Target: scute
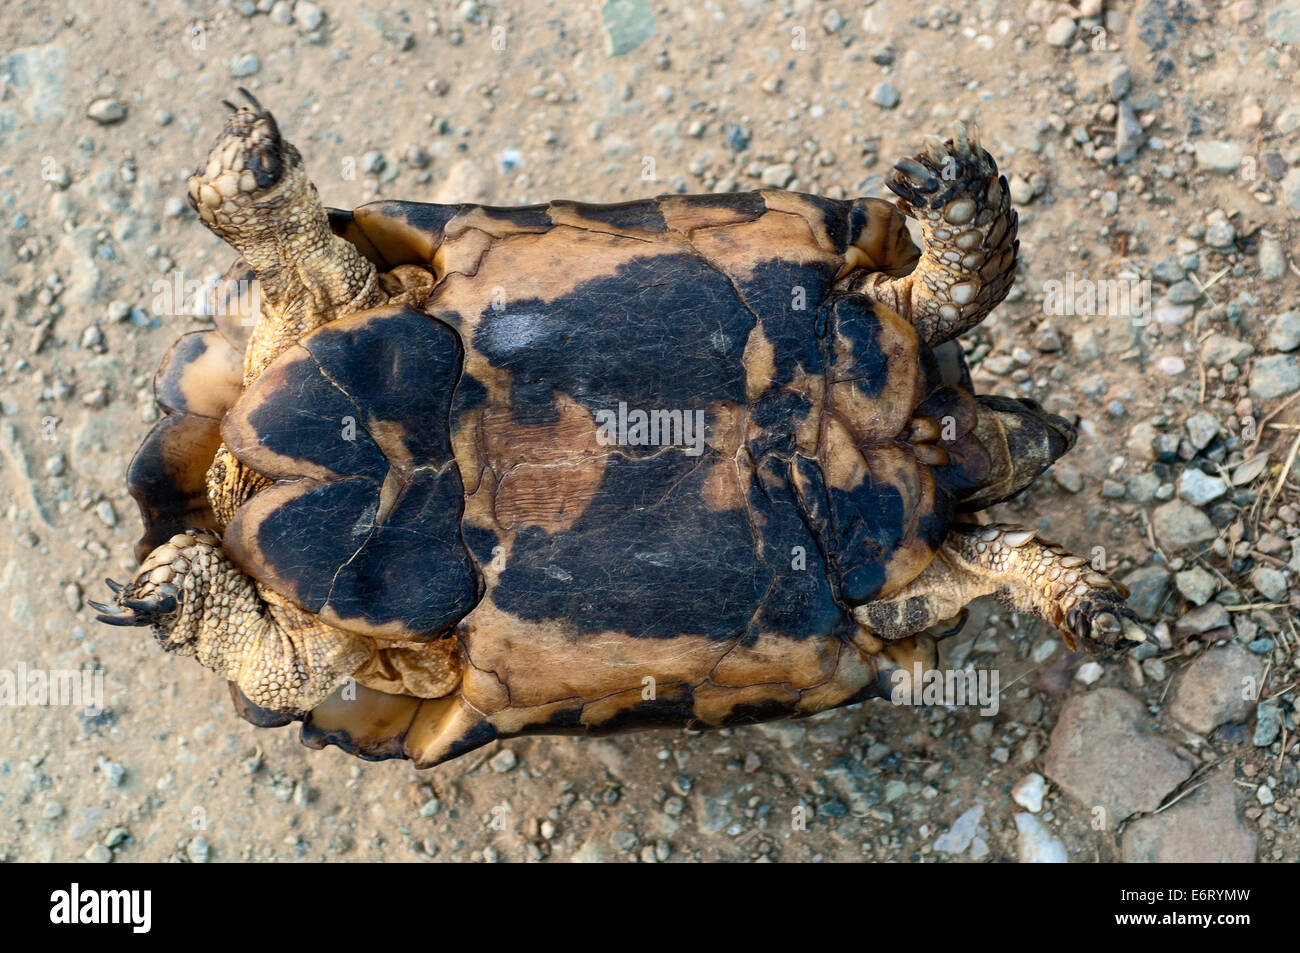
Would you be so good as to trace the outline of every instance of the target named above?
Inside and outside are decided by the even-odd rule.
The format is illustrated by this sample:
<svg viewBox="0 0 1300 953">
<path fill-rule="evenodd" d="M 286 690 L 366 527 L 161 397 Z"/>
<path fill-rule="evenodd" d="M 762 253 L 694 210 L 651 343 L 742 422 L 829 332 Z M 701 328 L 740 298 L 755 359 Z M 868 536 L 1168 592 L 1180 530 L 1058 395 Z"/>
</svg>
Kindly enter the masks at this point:
<svg viewBox="0 0 1300 953">
<path fill-rule="evenodd" d="M 239 396 L 243 364 L 243 354 L 218 331 L 198 331 L 182 335 L 167 353 L 155 379 L 155 396 L 161 406 L 170 412 L 191 414 L 219 420 Z"/>
<path fill-rule="evenodd" d="M 155 398 L 164 413 L 137 450 L 127 468 L 126 483 L 140 510 L 144 530 L 135 547 L 136 558 L 142 560 L 152 549 L 186 529 L 218 529 L 207 498 L 206 472 L 220 443 L 219 421 L 240 393 L 244 344 L 250 328 L 245 319 L 255 302 L 246 265 L 237 260 L 213 290 L 208 307 L 217 322 L 217 330 L 192 332 L 179 338 L 168 351 L 154 379 Z"/>
<path fill-rule="evenodd" d="M 496 581 L 493 597 L 500 608 L 528 621 L 567 620 L 577 632 L 622 631 L 634 637 L 662 639 L 694 634 L 718 641 L 743 640 L 775 624 L 794 639 L 812 637 L 837 616 L 823 573 L 792 569 L 788 554 L 797 546 L 815 551 L 815 542 L 801 522 L 784 515 L 754 487 L 750 498 L 763 502 L 773 521 L 757 533 L 747 508 L 711 510 L 705 500 L 704 485 L 714 467 L 723 464 L 711 449 L 696 460 L 679 453 L 633 459 L 612 455 L 598 493 L 579 520 L 566 532 L 527 529 L 515 535 L 505 570 Z"/>
<path fill-rule="evenodd" d="M 168 414 L 157 422 L 136 452 L 127 468 L 126 478 L 129 491 L 139 507 L 144 530 L 134 549 L 137 559 L 142 560 L 155 548 L 176 534 L 190 528 L 216 529 L 215 520 L 208 502 L 206 487 L 207 469 L 220 444 L 219 424 L 216 420 L 191 414 Z"/>
<path fill-rule="evenodd" d="M 755 318 L 738 298 L 730 282 L 696 255 L 666 253 L 629 260 L 607 276 L 580 283 L 572 292 L 552 300 L 522 296 L 499 310 L 490 306 L 480 316 L 473 337 L 474 350 L 493 367 L 511 374 L 510 405 L 517 417 L 545 419 L 555 391 L 566 394 L 592 411 L 618 411 L 620 401 L 632 408 L 698 408 L 717 401 L 744 401 L 744 374 L 739 358 Z"/>
<path fill-rule="evenodd" d="M 309 335 L 275 361 L 245 392 L 221 424 L 225 444 L 241 462 L 278 483 L 252 496 L 226 529 L 225 552 L 249 574 L 337 627 L 382 638 L 417 639 L 442 636 L 478 601 L 478 573 L 459 531 L 465 491 L 448 442 L 450 400 L 463 361 L 458 338 L 450 328 L 418 311 L 401 307 L 377 309 L 334 321 Z"/>
</svg>

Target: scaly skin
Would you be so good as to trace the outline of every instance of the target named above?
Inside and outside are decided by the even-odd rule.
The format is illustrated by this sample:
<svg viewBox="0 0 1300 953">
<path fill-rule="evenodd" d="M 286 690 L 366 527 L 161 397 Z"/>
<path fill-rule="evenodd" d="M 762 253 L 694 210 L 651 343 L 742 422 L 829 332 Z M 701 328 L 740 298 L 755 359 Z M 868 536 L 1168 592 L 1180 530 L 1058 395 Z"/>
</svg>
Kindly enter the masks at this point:
<svg viewBox="0 0 1300 953">
<path fill-rule="evenodd" d="M 298 150 L 282 138 L 273 117 L 254 103 L 254 109 L 234 108 L 206 161 L 188 180 L 189 199 L 205 225 L 239 252 L 255 271 L 261 294 L 262 312 L 245 351 L 244 387 L 248 387 L 273 360 L 308 333 L 334 318 L 383 304 L 387 299 L 373 265 L 352 245 L 332 233 L 315 187 L 307 176 Z M 220 526 L 226 526 L 242 503 L 269 482 L 241 465 L 222 445 L 208 474 L 209 498 Z"/>
<path fill-rule="evenodd" d="M 115 605 L 99 606 L 102 621 L 122 625 L 152 625 L 159 642 L 168 650 L 191 656 L 233 682 L 256 705 L 273 711 L 299 713 L 310 710 L 351 676 L 371 688 L 434 698 L 454 691 L 461 673 L 455 639 L 419 645 L 385 644 L 328 625 L 242 572 L 226 558 L 214 533 L 181 534 L 149 555 L 128 586 L 115 586 Z M 263 307 L 245 353 L 244 387 L 300 338 L 332 319 L 385 304 L 392 294 L 415 293 L 429 282 L 400 270 L 385 282 L 354 246 L 332 234 L 326 213 L 296 149 L 281 137 L 273 117 L 245 92 L 252 108 L 234 107 L 205 162 L 189 180 L 189 198 L 204 224 L 239 252 L 255 271 Z M 208 472 L 208 498 L 222 528 L 248 499 L 271 482 L 243 465 L 222 445 Z"/>
<path fill-rule="evenodd" d="M 1053 543 L 1037 540 L 1034 531 L 1004 524 L 955 526 L 933 561 L 914 581 L 890 599 L 864 604 L 856 609 L 857 620 L 870 632 L 891 641 L 957 616 L 968 603 L 980 596 L 994 594 L 1019 611 L 1035 614 L 1061 631 L 1072 650 L 1080 645 L 1094 651 L 1119 647 L 1124 641 L 1143 642 L 1147 636 L 1135 613 L 1124 604 L 1125 592 L 1105 575 L 1092 569 L 1086 560 Z"/>
<path fill-rule="evenodd" d="M 1017 215 L 1011 208 L 1006 178 L 1000 177 L 995 161 L 980 145 L 977 127 L 958 123 L 951 141 L 927 136 L 927 149 L 913 158 L 900 161 L 886 184 L 900 196 L 900 210 L 920 223 L 924 242 L 923 254 L 915 269 L 906 277 L 892 278 L 879 273 L 865 275 L 851 287 L 896 312 L 914 325 L 922 339 L 932 347 L 957 336 L 982 321 L 1007 294 L 1014 280 L 1017 262 Z"/>
</svg>

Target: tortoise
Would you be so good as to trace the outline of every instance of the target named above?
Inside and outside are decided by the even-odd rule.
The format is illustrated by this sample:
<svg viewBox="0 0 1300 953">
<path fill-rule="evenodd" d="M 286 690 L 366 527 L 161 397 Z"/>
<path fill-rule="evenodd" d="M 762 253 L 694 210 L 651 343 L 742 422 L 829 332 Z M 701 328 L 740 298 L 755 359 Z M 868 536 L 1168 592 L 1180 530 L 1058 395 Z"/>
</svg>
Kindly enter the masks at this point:
<svg viewBox="0 0 1300 953">
<path fill-rule="evenodd" d="M 497 739 L 533 733 L 601 733 L 656 726 L 720 727 L 811 714 L 883 694 L 936 662 L 936 644 L 978 595 L 992 594 L 1062 630 L 1068 643 L 1103 652 L 1146 637 L 1121 588 L 1081 558 L 1012 524 L 979 524 L 975 513 L 1018 494 L 1075 443 L 1075 428 L 1030 400 L 976 394 L 956 336 L 978 324 L 1008 293 L 1019 249 L 1006 180 L 970 125 L 898 163 L 886 183 L 899 197 L 838 200 L 780 190 L 658 197 L 607 206 L 566 201 L 512 208 L 380 201 L 346 212 L 323 207 L 298 152 L 251 93 L 243 92 L 187 191 L 200 220 L 240 254 L 217 290 L 214 329 L 186 334 L 171 348 L 155 380 L 162 416 L 131 461 L 126 479 L 143 515 L 139 571 L 97 610 L 108 624 L 149 626 L 164 649 L 195 658 L 227 679 L 238 712 L 263 727 L 301 721 L 305 743 L 433 766 Z M 923 252 L 908 233 L 909 217 L 919 223 Z"/>
</svg>

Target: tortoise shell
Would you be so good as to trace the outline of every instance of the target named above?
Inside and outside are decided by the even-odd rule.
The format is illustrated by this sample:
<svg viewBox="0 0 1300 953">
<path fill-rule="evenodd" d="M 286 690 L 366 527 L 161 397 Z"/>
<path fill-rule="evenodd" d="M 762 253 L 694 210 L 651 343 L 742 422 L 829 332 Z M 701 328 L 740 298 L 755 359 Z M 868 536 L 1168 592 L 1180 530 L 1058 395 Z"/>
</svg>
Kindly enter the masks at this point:
<svg viewBox="0 0 1300 953">
<path fill-rule="evenodd" d="M 897 592 L 930 563 L 962 495 L 986 476 L 987 460 L 972 438 L 976 407 L 962 366 L 948 373 L 907 322 L 845 287 L 862 270 L 906 275 L 919 258 L 902 216 L 890 202 L 764 192 L 670 197 L 606 206 L 561 202 L 512 209 L 382 202 L 331 215 L 331 225 L 384 271 L 409 263 L 429 268 L 437 283 L 420 308 L 389 306 L 342 317 L 307 335 L 240 394 L 240 338 L 223 312 L 217 330 L 185 336 L 170 352 L 156 382 L 164 416 L 137 455 L 129 476 L 147 526 L 141 549 L 208 518 L 202 476 L 221 438 L 242 463 L 275 481 L 248 501 L 225 530 L 225 551 L 245 572 L 334 625 L 383 640 L 458 638 L 466 665 L 462 687 L 447 699 L 423 700 L 350 686 L 304 716 L 304 739 L 371 757 L 405 756 L 430 765 L 500 737 L 529 732 L 602 732 L 660 725 L 729 725 L 811 713 L 881 693 L 883 671 L 927 650 L 916 642 L 889 648 L 857 628 L 852 607 Z M 263 725 L 287 720 L 235 697 L 243 715 Z M 849 645 L 881 655 L 875 671 Z"/>
</svg>

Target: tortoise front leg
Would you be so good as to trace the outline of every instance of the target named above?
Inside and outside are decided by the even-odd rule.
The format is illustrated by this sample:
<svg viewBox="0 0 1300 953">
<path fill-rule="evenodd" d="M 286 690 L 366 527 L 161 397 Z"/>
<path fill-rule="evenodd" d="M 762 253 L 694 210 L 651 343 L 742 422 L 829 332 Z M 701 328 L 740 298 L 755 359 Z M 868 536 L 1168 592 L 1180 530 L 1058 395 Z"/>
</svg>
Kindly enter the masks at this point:
<svg viewBox="0 0 1300 953">
<path fill-rule="evenodd" d="M 913 158 L 901 160 L 886 185 L 901 197 L 900 210 L 920 223 L 924 244 L 922 256 L 912 273 L 895 279 L 881 272 L 866 273 L 850 282 L 850 290 L 858 291 L 910 321 L 921 337 L 932 347 L 957 336 L 982 321 L 1006 295 L 1014 281 L 1017 259 L 1017 215 L 1011 208 L 1006 178 L 1000 176 L 994 159 L 979 145 L 977 128 L 957 124 L 953 139 L 944 142 L 928 136 L 926 150 Z"/>
<path fill-rule="evenodd" d="M 1124 600 L 1125 591 L 1106 576 L 1091 569 L 1086 560 L 1053 543 L 1035 539 L 1034 531 L 1003 524 L 986 526 L 955 526 L 929 566 L 912 582 L 890 598 L 867 603 L 856 608 L 855 615 L 864 628 L 885 640 L 902 638 L 957 615 L 963 606 L 979 596 L 997 594 L 1015 609 L 1037 615 L 1061 631 L 1072 650 L 1079 644 L 1093 650 L 1116 647 L 1124 641 L 1145 642 L 1146 632 Z"/>
<path fill-rule="evenodd" d="M 245 386 L 286 349 L 315 328 L 338 317 L 380 305 L 387 299 L 374 266 L 355 246 L 333 234 L 326 213 L 297 149 L 281 136 L 274 117 L 245 90 L 248 106 L 227 104 L 231 112 L 205 160 L 188 181 L 189 198 L 204 225 L 234 248 L 254 271 L 260 292 L 261 312 L 245 353 Z"/>
</svg>

